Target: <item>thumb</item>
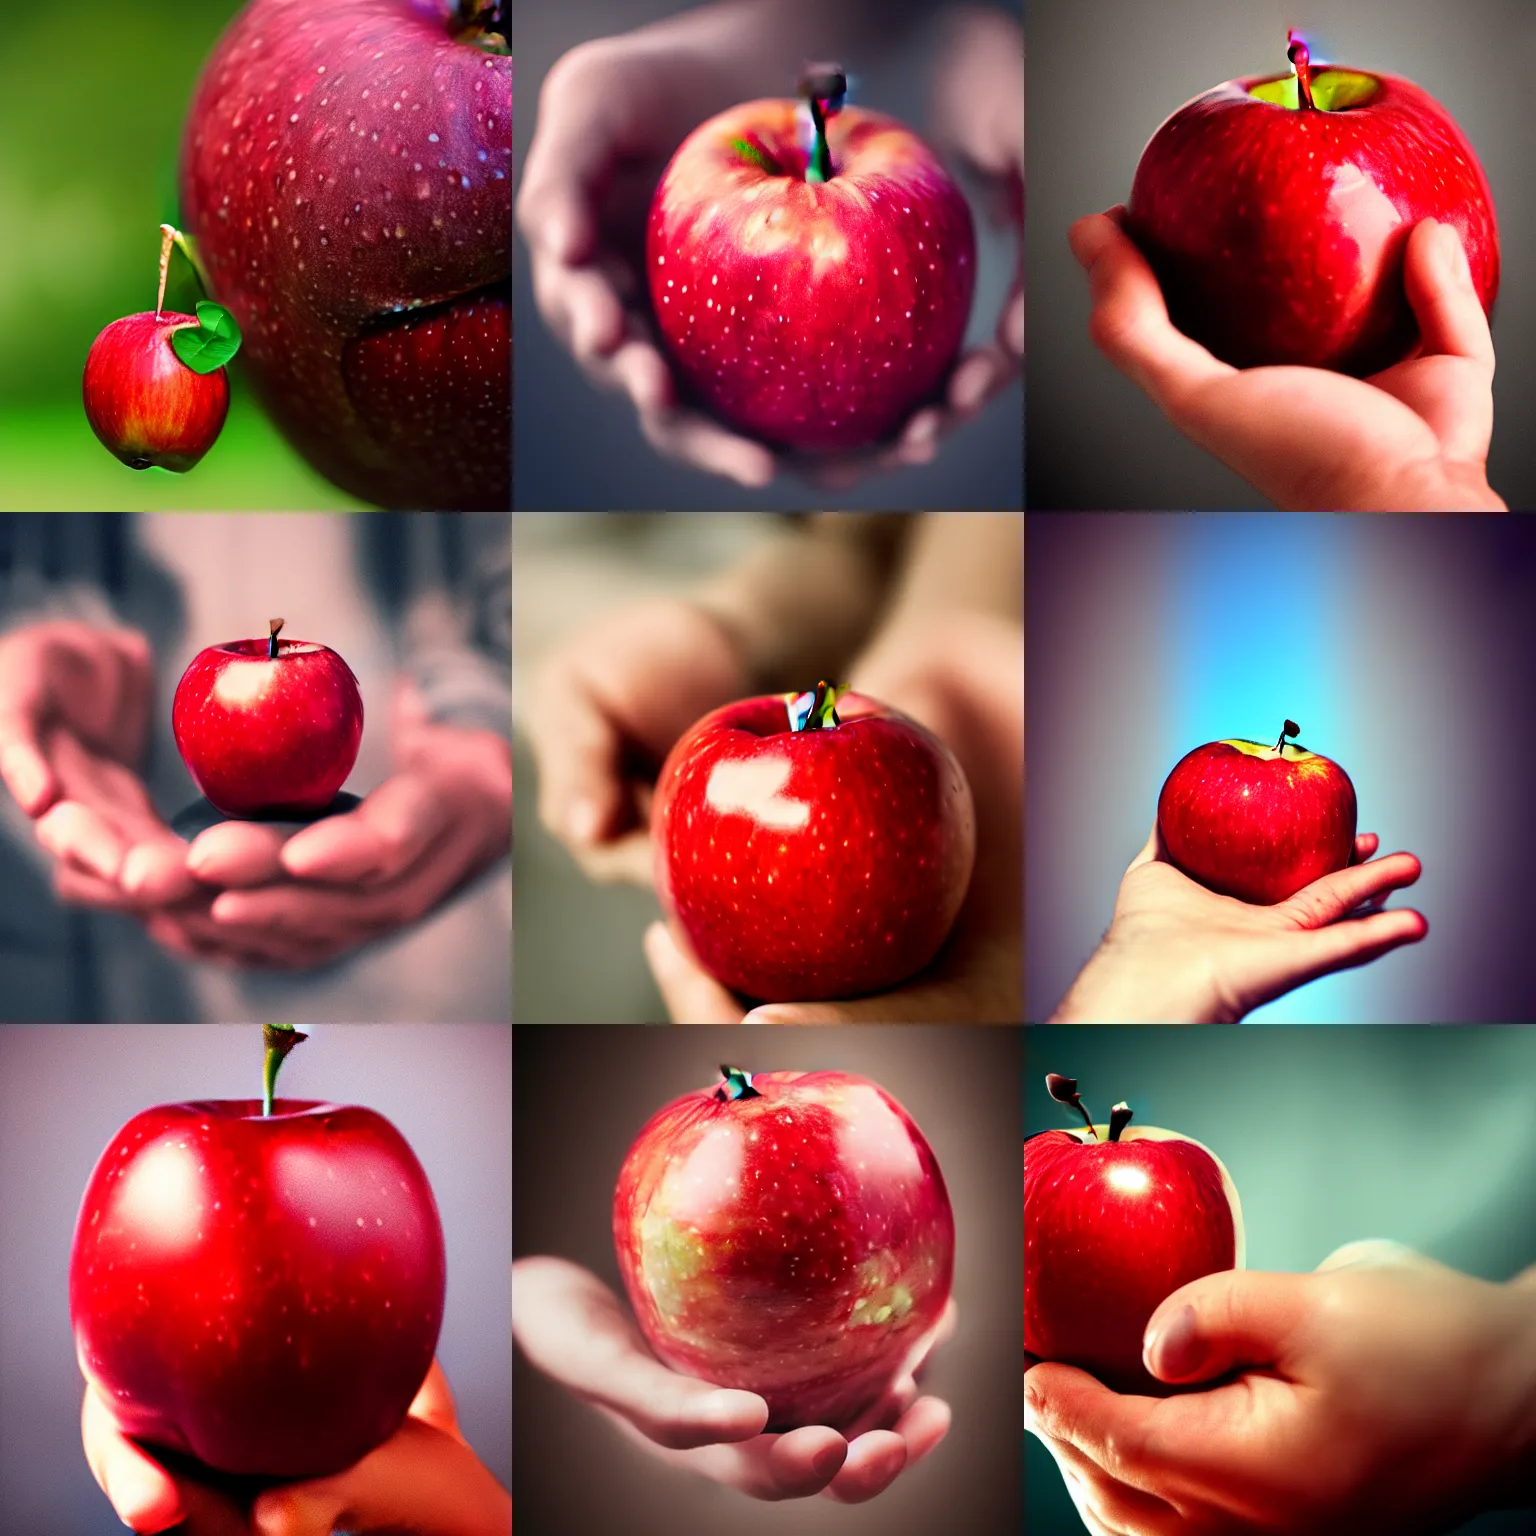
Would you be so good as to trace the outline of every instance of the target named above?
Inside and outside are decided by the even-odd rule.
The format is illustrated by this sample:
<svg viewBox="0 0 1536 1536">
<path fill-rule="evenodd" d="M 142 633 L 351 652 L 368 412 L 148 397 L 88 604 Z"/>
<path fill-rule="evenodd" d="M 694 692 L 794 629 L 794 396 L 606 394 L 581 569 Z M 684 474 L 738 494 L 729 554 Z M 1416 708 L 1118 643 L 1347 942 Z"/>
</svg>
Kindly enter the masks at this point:
<svg viewBox="0 0 1536 1536">
<path fill-rule="evenodd" d="M 1468 257 L 1455 226 L 1424 219 L 1411 231 L 1404 259 L 1404 288 L 1420 328 L 1424 356 L 1448 355 L 1476 360 L 1493 370 L 1494 352 L 1488 321 L 1472 277 Z"/>
<path fill-rule="evenodd" d="M 1209 1275 L 1180 1288 L 1162 1302 L 1153 1315 L 1144 1334 L 1143 1362 L 1150 1373 L 1164 1382 L 1181 1383 L 1211 1380 L 1242 1367 L 1275 1367 L 1282 1372 L 1291 1354 L 1292 1340 L 1306 1313 L 1307 1276 L 1232 1270 Z"/>
</svg>

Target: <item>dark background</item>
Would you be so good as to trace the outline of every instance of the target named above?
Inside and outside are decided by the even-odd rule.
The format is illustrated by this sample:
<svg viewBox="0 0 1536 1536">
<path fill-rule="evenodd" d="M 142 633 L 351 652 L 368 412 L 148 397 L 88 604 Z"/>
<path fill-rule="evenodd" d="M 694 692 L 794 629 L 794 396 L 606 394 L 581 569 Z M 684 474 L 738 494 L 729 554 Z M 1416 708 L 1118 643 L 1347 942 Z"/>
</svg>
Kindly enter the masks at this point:
<svg viewBox="0 0 1536 1536">
<path fill-rule="evenodd" d="M 156 1103 L 260 1096 L 261 1034 L 256 1025 L 76 1025 L 0 1026 L 0 1081 L 6 1090 L 0 1129 L 0 1527 L 10 1536 L 121 1536 L 123 1527 L 91 1475 L 82 1450 L 79 1424 L 83 1383 L 76 1363 L 68 1310 L 68 1265 L 75 1220 L 93 1166 L 118 1129 L 137 1112 Z M 511 1479 L 510 1324 L 510 1025 L 318 1025 L 282 1068 L 279 1096 L 368 1105 L 386 1116 L 410 1142 L 432 1184 L 445 1235 L 449 1283 L 439 1352 L 466 1439 L 504 1486 Z"/>
<path fill-rule="evenodd" d="M 843 1028 L 747 1035 L 730 1028 L 663 1030 L 635 1027 L 517 1030 L 515 1040 L 515 1255 L 557 1254 L 589 1267 L 622 1297 L 610 1223 L 613 1193 L 622 1159 L 646 1120 L 668 1101 L 717 1081 L 722 1060 L 753 1071 L 839 1069 L 870 1077 L 896 1096 L 924 1132 L 943 1171 L 955 1214 L 958 1333 L 935 1357 L 923 1388 L 951 1403 L 951 1432 L 929 1458 L 868 1504 L 847 1507 L 822 1498 L 763 1503 L 661 1464 L 515 1355 L 515 1499 L 521 1536 L 624 1530 L 625 1536 L 761 1536 L 788 1532 L 918 1536 L 954 1531 L 986 1536 L 1019 1529 L 1021 1273 L 1018 1078 L 1021 1056 L 1018 1032 L 967 1028 Z"/>
<path fill-rule="evenodd" d="M 1269 1022 L 1443 1023 L 1528 1021 L 1536 1017 L 1536 974 L 1529 961 L 1528 891 L 1536 857 L 1536 814 L 1529 787 L 1536 692 L 1536 532 L 1522 519 L 1389 514 L 1031 514 L 1027 520 L 1028 704 L 1027 1018 L 1046 1019 L 1107 928 L 1121 875 L 1150 832 L 1163 779 L 1188 749 L 1230 736 L 1273 741 L 1286 717 L 1302 725 L 1301 742 L 1341 763 L 1357 788 L 1361 830 L 1380 833 L 1383 853 L 1405 848 L 1421 857 L 1423 877 L 1390 903 L 1418 908 L 1429 920 L 1428 938 L 1365 966 L 1314 982 L 1251 1015 Z"/>
<path fill-rule="evenodd" d="M 1339 1245 L 1366 1238 L 1391 1238 L 1465 1272 L 1501 1282 L 1536 1261 L 1536 1189 L 1527 1175 L 1536 1151 L 1536 1127 L 1526 1101 L 1536 1066 L 1536 1029 L 1225 1030 L 1076 1028 L 1062 1026 L 1025 1032 L 1025 1133 L 1069 1125 L 1076 1117 L 1050 1099 L 1043 1082 L 1048 1071 L 1076 1077 L 1085 1103 L 1101 1123 L 1116 1100 L 1127 1099 L 1138 1123 L 1180 1131 L 1209 1146 L 1229 1169 L 1242 1203 L 1250 1270 L 1309 1271 Z M 1034 1536 L 1066 1536 L 1084 1531 L 1049 1452 L 1031 1435 L 1026 1437 L 1026 1529 Z M 1533 1528 L 1529 1511 L 1483 1517 L 1462 1528 L 1465 1536 L 1516 1536 Z"/>
<path fill-rule="evenodd" d="M 1102 359 L 1088 338 L 1089 292 L 1065 239 L 1072 220 L 1127 200 L 1140 152 L 1159 124 L 1189 98 L 1232 77 L 1285 71 L 1287 27 L 1305 31 L 1316 58 L 1407 76 L 1450 110 L 1478 153 L 1494 193 L 1502 244 L 1503 275 L 1493 328 L 1499 363 L 1490 482 L 1512 507 L 1536 506 L 1536 442 L 1526 428 L 1536 390 L 1536 191 L 1530 175 L 1529 79 L 1536 56 L 1536 9 L 1520 0 L 1221 0 L 1034 0 L 1029 17 L 1027 307 L 1029 505 L 1041 508 L 1240 508 L 1266 505 L 1252 488 L 1176 432 L 1138 389 Z"/>
<path fill-rule="evenodd" d="M 812 509 L 826 505 L 829 495 L 794 477 L 780 476 L 767 488 L 754 491 L 663 458 L 645 442 L 628 396 L 595 390 L 545 326 L 534 305 L 525 244 L 519 234 L 514 244 L 515 410 L 514 506 L 532 510 L 608 508 L 661 509 Z M 1022 506 L 1021 390 L 1017 383 L 989 404 L 982 416 L 943 440 L 935 463 L 873 478 L 834 496 L 843 508 L 993 509 Z M 517 70 L 514 157 L 515 198 L 535 124 L 538 93 L 554 61 L 578 43 L 642 26 L 689 8 L 666 0 L 513 0 L 513 33 Z M 891 114 L 924 133 L 930 53 L 917 33 L 896 60 L 844 62 L 860 76 L 856 100 Z M 979 278 L 966 342 L 973 345 L 991 335 L 1015 267 L 1015 231 L 994 228 L 974 185 L 961 180 L 975 216 Z M 1006 0 L 1001 8 L 1018 13 L 1021 5 Z"/>
</svg>

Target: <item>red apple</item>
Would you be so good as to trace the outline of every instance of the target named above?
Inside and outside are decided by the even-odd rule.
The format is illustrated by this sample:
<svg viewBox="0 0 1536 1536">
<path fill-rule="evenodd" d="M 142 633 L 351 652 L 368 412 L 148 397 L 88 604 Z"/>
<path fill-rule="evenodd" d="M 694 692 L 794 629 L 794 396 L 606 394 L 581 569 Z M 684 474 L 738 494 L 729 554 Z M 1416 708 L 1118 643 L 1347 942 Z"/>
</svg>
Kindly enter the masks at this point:
<svg viewBox="0 0 1536 1536">
<path fill-rule="evenodd" d="M 1219 1157 L 1194 1139 L 1154 1127 L 1126 1127 L 1132 1112 L 1119 1103 L 1107 1126 L 1095 1126 L 1081 1104 L 1075 1080 L 1051 1075 L 1047 1080 L 1054 1098 L 1075 1106 L 1088 1124 L 1084 1130 L 1049 1130 L 1030 1137 L 1024 1145 L 1024 1348 L 1032 1357 L 1078 1365 L 1117 1390 L 1151 1394 L 1166 1391 L 1142 1365 L 1143 1333 L 1157 1305 L 1181 1286 L 1208 1273 L 1244 1267 L 1244 1229 L 1237 1190 Z"/>
<path fill-rule="evenodd" d="M 376 1111 L 356 1106 L 277 1100 L 266 1117 L 261 1100 L 172 1103 L 145 1110 L 123 1125 L 95 1166 L 80 1209 L 70 1264 L 70 1312 L 81 1370 L 105 1399 L 125 1433 L 188 1455 L 224 1472 L 290 1478 L 326 1476 L 350 1465 L 395 1433 L 428 1371 L 438 1339 L 445 1296 L 445 1255 L 440 1221 L 428 1179 L 400 1131 Z"/>
<path fill-rule="evenodd" d="M 738 106 L 704 123 L 685 140 L 661 178 L 650 211 L 646 258 L 654 309 L 668 352 L 694 393 L 722 420 L 768 443 L 813 450 L 856 448 L 889 435 L 940 386 L 955 359 L 969 316 L 974 280 L 974 233 L 967 203 L 936 157 L 913 133 L 891 117 L 854 108 L 827 117 L 840 104 L 841 76 L 808 81 L 817 128 L 793 100 L 761 100 Z"/>
<path fill-rule="evenodd" d="M 948 933 L 964 900 L 974 859 L 975 823 L 970 787 L 950 750 L 923 727 L 877 700 L 849 693 L 837 701 L 823 682 L 814 696 L 749 698 L 712 711 L 678 739 L 660 771 L 652 813 L 656 888 L 665 909 L 710 974 L 751 999 L 809 1001 L 885 991 L 928 965 Z"/>
<path fill-rule="evenodd" d="M 1273 747 L 1236 739 L 1204 744 L 1185 755 L 1168 775 L 1158 799 L 1158 826 L 1168 858 L 1179 869 L 1213 891 L 1262 906 L 1281 902 L 1318 878 L 1348 866 L 1353 855 L 1358 807 L 1350 776 L 1337 763 L 1286 739 L 1300 730 L 1287 720 L 1280 740 Z"/>
<path fill-rule="evenodd" d="M 1364 376 L 1405 358 L 1418 339 L 1402 278 L 1403 249 L 1412 226 L 1429 216 L 1457 228 L 1484 308 L 1490 315 L 1499 286 L 1500 251 L 1492 194 L 1473 149 L 1445 109 L 1416 84 L 1390 75 L 1332 66 L 1312 70 L 1305 43 L 1292 34 L 1293 75 L 1252 77 L 1227 82 L 1189 101 L 1161 125 L 1140 157 L 1128 206 L 1127 227 L 1158 275 L 1175 325 L 1233 365 L 1306 364 Z"/>
<path fill-rule="evenodd" d="M 145 312 L 118 319 L 99 332 L 89 352 L 83 377 L 83 403 L 90 425 L 101 442 L 130 468 L 143 469 L 153 465 L 180 473 L 191 469 L 217 440 L 228 413 L 229 393 L 226 369 L 201 374 L 188 367 L 173 351 L 170 338 L 178 330 L 199 327 L 195 316 L 174 312 Z"/>
<path fill-rule="evenodd" d="M 620 1270 L 640 1328 L 659 1360 L 683 1374 L 758 1394 L 768 1402 L 770 1431 L 815 1424 L 844 1426 L 880 1398 L 919 1352 L 948 1300 L 953 1266 L 954 1224 L 943 1176 L 923 1134 L 898 1102 L 875 1082 L 839 1071 L 749 1073 L 723 1066 L 724 1082 L 683 1096 L 654 1114 L 625 1156 L 614 1198 L 613 1225 Z"/>
<path fill-rule="evenodd" d="M 322 474 L 361 499 L 394 507 L 505 509 L 510 499 L 510 324 L 512 62 L 503 0 L 251 0 L 220 40 L 197 86 L 182 145 L 181 203 L 215 296 L 233 312 L 245 335 L 247 367 L 261 401 L 290 441 Z"/>
<path fill-rule="evenodd" d="M 274 619 L 268 640 L 238 640 L 206 648 L 193 659 L 178 684 L 173 705 L 173 731 L 180 754 L 200 790 L 216 808 L 231 817 L 266 815 L 304 817 L 329 808 L 354 765 L 363 730 L 363 708 L 355 676 L 337 653 L 315 642 L 279 639 L 282 619 Z"/>
</svg>

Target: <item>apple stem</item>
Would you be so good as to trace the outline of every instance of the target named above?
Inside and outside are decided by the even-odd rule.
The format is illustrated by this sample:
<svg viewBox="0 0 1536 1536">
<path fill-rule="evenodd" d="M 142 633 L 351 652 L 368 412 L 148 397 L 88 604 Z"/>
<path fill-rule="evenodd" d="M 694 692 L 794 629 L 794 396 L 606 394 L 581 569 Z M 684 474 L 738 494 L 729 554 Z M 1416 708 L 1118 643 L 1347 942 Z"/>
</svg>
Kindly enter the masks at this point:
<svg viewBox="0 0 1536 1536">
<path fill-rule="evenodd" d="M 1132 1118 L 1133 1113 L 1127 1103 L 1121 1101 L 1113 1106 L 1109 1126 L 1108 1141 L 1112 1143 L 1118 1142 L 1121 1134 Z"/>
<path fill-rule="evenodd" d="M 1293 30 L 1288 33 L 1288 57 L 1294 67 L 1298 84 L 1299 101 L 1302 110 L 1316 110 L 1311 87 L 1310 52 L 1304 39 Z"/>
<path fill-rule="evenodd" d="M 1046 1081 L 1048 1092 L 1055 1101 L 1075 1108 L 1084 1120 L 1093 1138 L 1097 1140 L 1097 1134 L 1090 1115 L 1083 1104 L 1077 1089 L 1077 1081 L 1055 1073 L 1047 1074 Z"/>
<path fill-rule="evenodd" d="M 291 1050 L 300 1042 L 308 1038 L 307 1034 L 288 1024 L 263 1024 L 264 1061 L 263 1078 L 263 1117 L 272 1115 L 273 1098 L 276 1079 L 282 1063 Z"/>
<path fill-rule="evenodd" d="M 799 91 L 808 101 L 814 129 L 814 140 L 806 171 L 806 181 L 814 183 L 823 183 L 831 179 L 833 170 L 826 134 L 826 122 L 841 110 L 846 90 L 846 75 L 837 64 L 808 65 L 799 82 Z"/>
<path fill-rule="evenodd" d="M 738 1099 L 762 1096 L 752 1085 L 752 1074 L 744 1069 L 722 1064 L 720 1068 L 724 1079 L 716 1091 L 715 1097 L 722 1102 L 730 1102 Z"/>
<path fill-rule="evenodd" d="M 1282 734 L 1275 747 L 1277 753 L 1283 753 L 1283 749 L 1287 739 L 1299 736 L 1299 726 L 1287 718 L 1283 723 Z"/>
<path fill-rule="evenodd" d="M 172 248 L 177 236 L 177 232 L 174 227 L 168 224 L 161 224 L 162 246 L 160 255 L 157 302 L 155 317 L 159 319 L 163 311 L 164 297 L 167 284 L 169 263 Z"/>
<path fill-rule="evenodd" d="M 819 680 L 813 693 L 784 696 L 791 729 L 795 732 L 804 732 L 840 726 L 841 722 L 835 708 L 837 699 L 847 688 L 838 688 L 824 680 Z M 800 717 L 799 708 L 809 702 L 804 718 Z"/>
<path fill-rule="evenodd" d="M 269 619 L 269 631 L 268 654 L 269 659 L 276 659 L 279 651 L 279 633 L 285 622 L 282 617 Z"/>
</svg>

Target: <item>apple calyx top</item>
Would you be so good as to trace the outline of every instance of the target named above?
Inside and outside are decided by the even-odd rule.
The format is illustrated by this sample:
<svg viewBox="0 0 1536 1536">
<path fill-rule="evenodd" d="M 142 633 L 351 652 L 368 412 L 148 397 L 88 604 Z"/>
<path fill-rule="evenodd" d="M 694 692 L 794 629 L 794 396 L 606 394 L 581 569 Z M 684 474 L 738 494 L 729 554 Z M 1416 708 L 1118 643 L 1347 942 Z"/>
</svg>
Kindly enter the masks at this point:
<svg viewBox="0 0 1536 1536">
<path fill-rule="evenodd" d="M 456 41 L 464 42 L 494 54 L 510 55 L 510 0 L 457 0 L 449 26 L 450 34 Z"/>
<path fill-rule="evenodd" d="M 1314 74 L 1308 45 L 1304 37 L 1293 29 L 1288 32 L 1287 56 L 1292 66 L 1292 74 L 1258 82 L 1249 88 L 1249 95 L 1273 105 L 1292 111 L 1325 113 L 1339 111 L 1365 104 L 1377 95 L 1381 84 L 1377 77 L 1363 72 L 1325 66 Z"/>
<path fill-rule="evenodd" d="M 1086 1122 L 1092 1140 L 1097 1141 L 1098 1135 L 1091 1116 L 1082 1102 L 1075 1079 L 1052 1073 L 1046 1076 L 1046 1086 L 1054 1101 L 1074 1107 Z M 1126 1102 L 1122 1101 L 1112 1107 L 1107 1138 L 1108 1143 L 1117 1143 L 1123 1131 L 1132 1119 L 1133 1112 Z"/>
<path fill-rule="evenodd" d="M 847 684 L 833 686 L 825 680 L 819 680 L 814 691 L 797 695 L 791 694 L 784 695 L 791 733 L 798 733 L 837 727 L 841 724 L 835 708 L 836 700 L 849 689 Z"/>
<path fill-rule="evenodd" d="M 721 1102 L 732 1102 L 739 1099 L 763 1096 L 752 1085 L 752 1073 L 740 1068 L 722 1064 L 720 1068 L 723 1080 L 716 1090 L 714 1097 Z"/>
<path fill-rule="evenodd" d="M 1288 719 L 1284 719 L 1282 733 L 1274 748 L 1275 752 L 1283 754 L 1288 738 L 1295 738 L 1299 736 L 1299 725 Z"/>
<path fill-rule="evenodd" d="M 297 1044 L 308 1038 L 307 1034 L 288 1024 L 263 1024 L 264 1063 L 263 1068 L 263 1117 L 271 1117 L 276 1078 L 284 1059 Z"/>
<path fill-rule="evenodd" d="M 798 93 L 808 101 L 814 129 L 814 140 L 808 161 L 805 177 L 807 182 L 823 183 L 831 179 L 833 170 L 826 134 L 826 122 L 843 108 L 847 88 L 846 75 L 840 65 L 833 63 L 806 64 L 798 83 Z"/>
</svg>

